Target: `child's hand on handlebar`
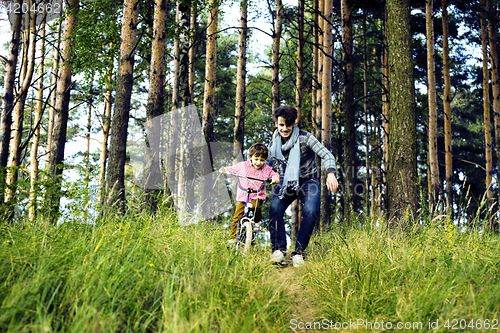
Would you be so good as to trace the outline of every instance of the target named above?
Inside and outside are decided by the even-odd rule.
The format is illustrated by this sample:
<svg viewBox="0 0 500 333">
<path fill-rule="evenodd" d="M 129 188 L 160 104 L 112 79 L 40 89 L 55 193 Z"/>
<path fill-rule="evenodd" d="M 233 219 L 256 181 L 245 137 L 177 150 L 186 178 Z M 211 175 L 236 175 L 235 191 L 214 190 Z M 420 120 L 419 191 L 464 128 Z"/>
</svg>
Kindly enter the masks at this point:
<svg viewBox="0 0 500 333">
<path fill-rule="evenodd" d="M 219 170 L 219 172 L 223 174 L 227 174 L 227 170 L 226 167 L 221 167 Z"/>
<path fill-rule="evenodd" d="M 278 184 L 279 182 L 279 177 L 276 177 L 272 178 L 271 184 Z"/>
</svg>

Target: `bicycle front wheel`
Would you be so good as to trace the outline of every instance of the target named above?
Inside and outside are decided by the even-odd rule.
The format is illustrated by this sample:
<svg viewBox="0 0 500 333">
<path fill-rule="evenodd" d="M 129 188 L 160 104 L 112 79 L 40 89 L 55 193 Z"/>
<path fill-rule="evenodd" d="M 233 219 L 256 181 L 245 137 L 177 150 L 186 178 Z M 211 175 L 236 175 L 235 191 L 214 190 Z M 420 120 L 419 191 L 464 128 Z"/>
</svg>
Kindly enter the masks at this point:
<svg viewBox="0 0 500 333">
<path fill-rule="evenodd" d="M 249 252 L 251 245 L 253 237 L 253 233 L 252 224 L 251 220 L 247 218 L 243 218 L 238 222 L 237 245 L 237 251 L 241 250 L 245 254 Z"/>
</svg>

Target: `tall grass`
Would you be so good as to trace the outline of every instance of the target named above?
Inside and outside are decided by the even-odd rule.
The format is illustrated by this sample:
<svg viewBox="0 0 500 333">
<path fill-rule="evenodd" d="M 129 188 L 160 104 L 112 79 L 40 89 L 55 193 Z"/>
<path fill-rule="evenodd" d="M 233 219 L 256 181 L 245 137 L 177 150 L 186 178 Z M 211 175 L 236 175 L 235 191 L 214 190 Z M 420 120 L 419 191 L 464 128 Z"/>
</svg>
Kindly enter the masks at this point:
<svg viewBox="0 0 500 333">
<path fill-rule="evenodd" d="M 317 318 L 326 318 L 334 322 L 371 322 L 412 323 L 422 322 L 423 326 L 413 325 L 411 331 L 430 331 L 430 323 L 438 321 L 438 331 L 443 332 L 450 330 L 453 319 L 464 320 L 461 324 L 467 323 L 465 331 L 490 330 L 469 326 L 471 319 L 475 325 L 486 319 L 490 321 L 500 319 L 500 243 L 498 235 L 475 232 L 461 232 L 453 225 L 440 225 L 428 226 L 409 235 L 374 227 L 372 222 L 368 227 L 351 229 L 345 232 L 338 230 L 315 239 L 311 244 L 309 261 L 314 262 L 305 273 L 305 280 L 318 305 Z M 368 326 L 359 326 L 361 331 Z M 496 327 L 500 330 L 500 322 Z M 445 327 L 447 319 L 449 326 Z"/>
<path fill-rule="evenodd" d="M 65 223 L 56 227 L 27 224 L 1 227 L 0 250 L 0 331 L 5 332 L 263 332 L 279 332 L 284 330 L 288 308 L 283 289 L 270 278 L 276 268 L 270 266 L 258 250 L 247 256 L 238 256 L 225 247 L 226 231 L 214 226 L 177 227 L 168 214 L 161 214 L 166 217 L 154 218 L 144 215 L 121 219 L 110 217 L 93 225 Z"/>
</svg>

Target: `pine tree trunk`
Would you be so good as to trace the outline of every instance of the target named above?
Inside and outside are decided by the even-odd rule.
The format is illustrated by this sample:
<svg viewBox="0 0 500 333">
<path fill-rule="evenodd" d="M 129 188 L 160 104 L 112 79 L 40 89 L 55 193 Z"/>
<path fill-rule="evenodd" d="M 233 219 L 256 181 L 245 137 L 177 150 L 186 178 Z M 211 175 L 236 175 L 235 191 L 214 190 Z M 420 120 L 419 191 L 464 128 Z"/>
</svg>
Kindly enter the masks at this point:
<svg viewBox="0 0 500 333">
<path fill-rule="evenodd" d="M 52 142 L 52 138 L 54 123 L 54 116 L 57 93 L 56 94 L 55 90 L 51 90 L 50 97 L 50 103 L 48 111 L 47 135 L 46 148 L 47 153 L 46 156 L 46 162 L 45 164 L 47 172 L 49 167 L 50 161 L 50 149 Z M 55 51 L 53 55 L 52 70 L 52 74 L 51 87 L 57 87 L 58 82 L 60 77 L 58 72 L 59 68 L 60 55 L 59 53 L 61 41 L 62 24 L 62 20 L 60 20 L 57 30 L 56 37 L 56 44 Z M 50 181 L 50 177 L 46 180 Z"/>
<path fill-rule="evenodd" d="M 318 16 L 317 21 L 317 41 L 316 48 L 315 52 L 317 53 L 317 69 L 316 104 L 316 115 L 315 122 L 317 127 L 317 131 L 314 135 L 318 138 L 322 137 L 321 136 L 322 128 L 321 120 L 322 116 L 322 91 L 323 69 L 323 47 L 324 25 L 324 18 L 323 13 L 326 0 L 318 0 L 317 4 L 318 6 L 316 11 Z M 318 167 L 320 162 L 319 156 L 316 160 Z"/>
<path fill-rule="evenodd" d="M 165 81 L 165 56 L 166 34 L 167 0 L 156 0 L 154 10 L 153 35 L 151 50 L 151 60 L 149 78 L 150 83 L 148 101 L 146 112 L 146 143 L 147 147 L 146 152 L 144 179 L 144 189 L 145 191 L 144 200 L 148 208 L 154 213 L 157 209 L 159 192 L 164 183 L 160 166 L 161 157 L 161 139 L 164 134 L 162 126 L 153 126 L 154 118 L 161 116 L 164 112 L 164 107 L 165 101 L 164 97 L 165 89 L 164 85 Z"/>
<path fill-rule="evenodd" d="M 197 1 L 193 0 L 191 4 L 190 23 L 191 38 L 190 36 L 191 43 L 191 47 L 189 49 L 189 89 L 192 101 L 194 98 L 194 91 L 195 75 L 196 53 L 196 45 L 195 45 L 197 21 Z"/>
<path fill-rule="evenodd" d="M 453 217 L 453 171 L 452 148 L 451 114 L 451 89 L 450 70 L 449 47 L 448 38 L 449 40 L 448 18 L 447 9 L 447 0 L 442 0 L 442 6 L 443 46 L 443 67 L 444 89 L 443 103 L 444 119 L 445 152 L 445 163 L 446 185 L 446 202 L 447 212 L 450 217 Z"/>
<path fill-rule="evenodd" d="M 416 217 L 418 205 L 417 186 L 416 188 L 417 175 L 416 112 L 413 73 L 413 64 L 411 52 L 410 13 L 410 0 L 387 0 L 388 20 L 389 79 L 390 101 L 389 160 L 387 182 L 390 217 L 388 222 L 391 227 L 398 227 L 404 230 L 410 226 L 412 216 Z"/>
<path fill-rule="evenodd" d="M 484 122 L 485 144 L 486 179 L 486 191 L 488 202 L 488 208 L 492 203 L 493 196 L 492 185 L 492 141 L 491 126 L 490 105 L 489 82 L 488 53 L 488 35 L 486 17 L 486 9 L 485 0 L 480 0 L 480 15 L 481 37 L 482 52 L 483 58 L 482 62 L 483 66 L 483 100 Z"/>
<path fill-rule="evenodd" d="M 366 8 L 363 12 L 363 47 L 363 92 L 364 98 L 363 107 L 364 111 L 365 145 L 365 165 L 366 169 L 365 184 L 365 188 L 364 192 L 365 196 L 366 211 L 367 213 L 371 211 L 371 207 L 370 204 L 372 203 L 371 198 L 371 174 L 370 151 L 370 140 L 371 140 L 369 131 L 370 129 L 369 119 L 370 117 L 368 109 L 368 56 L 367 49 L 366 26 Z"/>
<path fill-rule="evenodd" d="M 276 18 L 275 22 L 273 35 L 272 54 L 272 110 L 274 110 L 280 106 L 279 72 L 280 50 L 280 41 L 282 32 L 283 14 L 283 7 L 282 0 L 276 0 Z"/>
<path fill-rule="evenodd" d="M 111 71 L 107 77 L 106 81 L 107 89 L 104 95 L 104 108 L 102 116 L 102 133 L 103 133 L 101 145 L 100 159 L 99 166 L 100 164 L 99 175 L 99 201 L 103 206 L 105 203 L 106 165 L 108 158 L 108 142 L 110 130 L 111 122 L 111 112 L 113 105 L 112 86 L 111 82 L 112 80 L 112 76 Z"/>
<path fill-rule="evenodd" d="M 246 72 L 247 47 L 248 29 L 247 31 L 248 4 L 248 0 L 242 0 L 240 3 L 240 24 L 238 46 L 237 78 L 236 87 L 235 116 L 234 134 L 233 139 L 233 158 L 236 158 L 243 153 L 244 139 L 245 108 L 246 104 Z"/>
<path fill-rule="evenodd" d="M 427 82 L 428 106 L 429 116 L 428 147 L 430 176 L 429 193 L 429 210 L 432 215 L 435 210 L 439 200 L 440 187 L 439 176 L 439 169 L 437 149 L 437 117 L 436 94 L 435 69 L 434 58 L 434 36 L 433 13 L 433 0 L 426 0 L 426 27 L 427 49 Z"/>
<path fill-rule="evenodd" d="M 59 79 L 56 91 L 56 97 L 54 115 L 54 122 L 48 169 L 50 180 L 54 183 L 54 187 L 49 191 L 46 192 L 47 199 L 45 201 L 48 206 L 49 219 L 56 224 L 59 213 L 61 179 L 63 170 L 60 166 L 64 159 L 64 151 L 66 140 L 69 107 L 72 73 L 71 63 L 68 61 L 71 57 L 73 50 L 73 43 L 71 39 L 72 32 L 77 19 L 77 12 L 79 4 L 79 0 L 69 0 L 68 7 L 64 25 L 64 29 L 62 45 L 62 53 L 61 55 L 63 63 L 59 71 Z"/>
<path fill-rule="evenodd" d="M 492 101 L 494 120 L 497 163 L 500 165 L 500 80 L 499 63 L 500 59 L 499 52 L 499 47 L 497 35 L 498 27 L 498 17 L 496 14 L 496 9 L 491 0 L 486 0 L 487 11 L 488 15 L 488 25 L 490 49 L 491 74 L 492 88 Z M 500 227 L 498 220 L 493 227 L 499 232 Z M 500 195 L 497 203 L 500 204 Z"/>
<path fill-rule="evenodd" d="M 333 1 L 324 0 L 323 41 L 323 48 L 322 61 L 323 67 L 322 76 L 322 93 L 321 97 L 322 103 L 322 128 L 321 142 L 327 150 L 331 151 L 331 117 L 332 105 L 331 101 L 332 91 L 332 85 L 331 81 L 332 71 L 333 39 L 332 31 L 333 9 Z M 322 166 L 322 173 L 320 181 L 321 187 L 321 198 L 320 221 L 320 232 L 326 232 L 331 222 L 331 195 L 326 186 L 326 169 Z"/>
<path fill-rule="evenodd" d="M 8 169 L 6 181 L 7 191 L 6 190 L 5 203 L 7 201 L 8 217 L 13 218 L 14 214 L 15 198 L 17 187 L 18 172 L 22 151 L 22 146 L 23 124 L 26 100 L 29 88 L 31 84 L 35 66 L 36 36 L 35 13 L 33 12 L 25 16 L 25 24 L 30 27 L 25 32 L 25 40 L 23 54 L 24 59 L 23 62 L 24 65 L 21 71 L 20 81 L 22 81 L 12 115 L 11 140 L 9 145 L 10 149 L 8 161 Z M 31 6 L 31 1 L 28 1 L 28 6 Z"/>
<path fill-rule="evenodd" d="M 109 208 L 115 206 L 122 214 L 125 210 L 125 184 L 124 180 L 127 140 L 127 135 L 133 80 L 134 56 L 134 51 L 137 41 L 137 30 L 139 6 L 139 1 L 135 0 L 124 0 L 123 21 L 121 35 L 120 57 L 116 85 L 116 90 L 115 105 L 111 129 L 111 134 L 107 175 L 107 205 Z"/>
<path fill-rule="evenodd" d="M 35 125 L 33 138 L 30 155 L 30 176 L 29 209 L 28 214 L 29 220 L 33 221 L 36 215 L 37 201 L 36 203 L 38 188 L 37 186 L 39 169 L 37 156 L 38 154 L 38 149 L 40 138 L 40 121 L 42 117 L 44 108 L 43 107 L 43 89 L 44 87 L 43 80 L 45 68 L 44 64 L 45 60 L 45 43 L 46 27 L 45 20 L 41 23 L 40 32 L 40 49 L 39 74 L 39 84 L 37 92 L 37 103 L 34 123 Z"/>
<path fill-rule="evenodd" d="M 314 43 L 313 48 L 313 62 L 312 85 L 312 91 L 311 96 L 312 102 L 311 113 L 312 133 L 315 137 L 319 137 L 319 125 L 317 119 L 318 102 L 317 95 L 319 88 L 318 84 L 319 84 L 318 72 L 319 62 L 319 32 L 320 30 L 318 24 L 319 17 L 318 12 L 318 0 L 314 0 L 314 4 L 313 15 L 314 19 L 313 32 Z"/>
<path fill-rule="evenodd" d="M 179 21 L 181 24 L 179 32 L 179 59 L 178 80 L 179 118 L 176 127 L 179 128 L 179 154 L 177 188 L 177 195 L 178 199 L 176 206 L 181 223 L 190 223 L 189 219 L 189 215 L 193 212 L 192 208 L 194 203 L 194 186 L 193 182 L 194 178 L 193 151 L 191 146 L 193 141 L 192 132 L 192 127 L 195 121 L 200 121 L 192 118 L 194 106 L 191 105 L 192 101 L 189 89 L 189 57 L 188 53 L 189 47 L 189 8 L 184 2 L 179 2 Z"/>
<path fill-rule="evenodd" d="M 303 37 L 304 27 L 304 0 L 298 0 L 298 14 L 297 18 L 298 30 L 297 57 L 296 89 L 296 108 L 298 112 L 298 117 L 297 122 L 300 127 L 300 118 L 302 106 L 303 95 L 302 91 L 303 87 L 303 49 L 304 41 Z M 291 220 L 291 226 L 290 237 L 293 245 L 296 241 L 300 222 L 300 200 L 295 200 L 292 204 L 291 209 L 292 213 Z"/>
<path fill-rule="evenodd" d="M 344 75 L 344 85 L 342 106 L 344 129 L 344 169 L 345 179 L 344 183 L 345 187 L 344 200 L 344 219 L 346 224 L 351 224 L 350 217 L 354 211 L 355 207 L 354 189 L 356 180 L 356 150 L 355 109 L 353 108 L 354 96 L 354 73 L 353 50 L 353 36 L 351 15 L 353 4 L 348 0 L 341 0 L 342 24 L 343 57 Z"/>
<path fill-rule="evenodd" d="M 383 37 L 382 60 L 382 77 L 381 79 L 383 92 L 382 97 L 382 128 L 383 132 L 382 145 L 383 149 L 382 156 L 382 172 L 381 187 L 385 187 L 385 190 L 380 191 L 384 193 L 382 199 L 386 212 L 388 209 L 387 177 L 389 158 L 389 116 L 390 118 L 389 110 L 390 104 L 389 79 L 389 67 L 388 46 L 387 35 L 388 37 L 387 18 L 388 17 L 387 10 L 387 6 L 384 7 L 384 30 Z"/>
<path fill-rule="evenodd" d="M 3 107 L 1 117 L 0 136 L 1 140 L 0 149 L 0 206 L 4 206 L 4 194 L 6 178 L 6 169 L 8 161 L 9 151 L 9 146 L 11 134 L 12 112 L 14 105 L 14 91 L 19 51 L 21 32 L 22 14 L 20 13 L 14 13 L 14 17 L 12 27 L 12 35 L 9 47 L 9 53 L 5 69 L 4 80 L 4 84 Z M 22 1 L 16 0 L 13 4 L 20 4 Z"/>
<path fill-rule="evenodd" d="M 210 9 L 208 21 L 206 54 L 205 79 L 202 128 L 205 140 L 207 144 L 208 151 L 201 151 L 201 159 L 202 175 L 205 177 L 201 183 L 201 188 L 200 190 L 202 198 L 208 198 L 210 194 L 210 190 L 212 185 L 212 166 L 213 164 L 210 143 L 213 142 L 213 118 L 215 102 L 216 69 L 217 51 L 218 8 L 217 0 L 211 0 L 209 5 Z M 209 212 L 208 200 L 204 200 L 200 209 L 203 217 L 208 216 Z"/>
</svg>

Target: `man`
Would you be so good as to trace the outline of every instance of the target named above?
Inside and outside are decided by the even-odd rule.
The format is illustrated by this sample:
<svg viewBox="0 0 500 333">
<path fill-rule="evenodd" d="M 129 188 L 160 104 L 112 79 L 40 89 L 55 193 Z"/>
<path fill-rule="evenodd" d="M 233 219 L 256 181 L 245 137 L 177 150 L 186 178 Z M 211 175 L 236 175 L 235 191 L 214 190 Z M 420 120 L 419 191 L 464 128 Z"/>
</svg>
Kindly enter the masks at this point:
<svg viewBox="0 0 500 333">
<path fill-rule="evenodd" d="M 326 169 L 327 174 L 326 183 L 328 190 L 334 192 L 338 189 L 338 182 L 335 175 L 336 167 L 335 158 L 311 133 L 301 130 L 296 126 L 297 111 L 294 107 L 280 106 L 274 112 L 274 117 L 276 129 L 269 147 L 270 153 L 270 164 L 280 175 L 280 182 L 276 187 L 272 195 L 270 211 L 270 222 L 269 226 L 272 249 L 271 262 L 281 263 L 285 260 L 286 242 L 286 236 L 284 218 L 285 211 L 293 201 L 299 198 L 303 204 L 302 213 L 302 218 L 295 245 L 295 249 L 292 253 L 292 261 L 295 268 L 303 264 L 303 252 L 307 247 L 320 211 L 320 183 L 317 177 L 317 171 L 315 159 L 316 154 L 320 157 Z"/>
</svg>

